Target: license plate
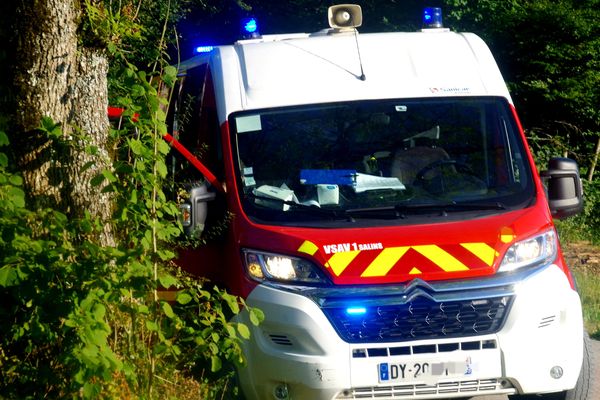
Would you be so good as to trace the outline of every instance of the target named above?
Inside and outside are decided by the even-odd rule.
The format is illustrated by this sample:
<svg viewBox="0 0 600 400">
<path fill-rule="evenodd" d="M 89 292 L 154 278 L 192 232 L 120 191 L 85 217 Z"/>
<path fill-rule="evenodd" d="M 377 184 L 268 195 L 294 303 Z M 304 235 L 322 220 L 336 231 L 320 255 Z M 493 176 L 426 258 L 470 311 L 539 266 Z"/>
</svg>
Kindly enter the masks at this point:
<svg viewBox="0 0 600 400">
<path fill-rule="evenodd" d="M 418 362 L 396 363 L 382 363 L 378 364 L 378 374 L 380 383 L 400 382 L 428 381 L 439 378 L 455 376 L 470 376 L 473 372 L 472 365 L 470 358 L 463 362 Z"/>
</svg>

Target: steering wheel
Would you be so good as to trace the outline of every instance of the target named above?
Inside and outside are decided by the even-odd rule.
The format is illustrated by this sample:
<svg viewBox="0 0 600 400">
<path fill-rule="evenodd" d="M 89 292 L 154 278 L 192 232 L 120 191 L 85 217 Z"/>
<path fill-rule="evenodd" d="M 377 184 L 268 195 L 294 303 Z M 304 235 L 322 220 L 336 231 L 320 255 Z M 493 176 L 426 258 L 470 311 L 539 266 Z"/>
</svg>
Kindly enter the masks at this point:
<svg viewBox="0 0 600 400">
<path fill-rule="evenodd" d="M 470 167 L 469 165 L 454 159 L 442 159 L 431 163 L 422 168 L 416 175 L 415 181 L 415 185 L 419 185 L 423 187 L 431 193 L 441 193 L 458 191 L 466 189 L 467 186 L 477 186 L 479 190 L 485 188 L 485 184 Z M 437 169 L 440 172 L 429 178 L 426 176 Z M 448 169 L 453 167 L 453 171 Z M 445 169 L 449 173 L 444 173 Z"/>
</svg>

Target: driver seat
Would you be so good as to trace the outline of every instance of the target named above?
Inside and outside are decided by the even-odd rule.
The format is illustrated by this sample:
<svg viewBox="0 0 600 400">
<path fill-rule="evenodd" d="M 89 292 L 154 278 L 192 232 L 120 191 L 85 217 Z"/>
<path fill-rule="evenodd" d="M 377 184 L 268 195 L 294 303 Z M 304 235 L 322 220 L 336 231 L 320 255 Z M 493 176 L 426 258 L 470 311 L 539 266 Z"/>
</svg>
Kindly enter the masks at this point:
<svg viewBox="0 0 600 400">
<path fill-rule="evenodd" d="M 396 151 L 391 167 L 391 176 L 395 176 L 399 178 L 402 183 L 406 185 L 413 185 L 419 172 L 423 170 L 427 166 L 442 160 L 449 160 L 450 158 L 448 154 L 444 149 L 436 147 L 416 146 L 414 147 L 401 149 Z"/>
</svg>

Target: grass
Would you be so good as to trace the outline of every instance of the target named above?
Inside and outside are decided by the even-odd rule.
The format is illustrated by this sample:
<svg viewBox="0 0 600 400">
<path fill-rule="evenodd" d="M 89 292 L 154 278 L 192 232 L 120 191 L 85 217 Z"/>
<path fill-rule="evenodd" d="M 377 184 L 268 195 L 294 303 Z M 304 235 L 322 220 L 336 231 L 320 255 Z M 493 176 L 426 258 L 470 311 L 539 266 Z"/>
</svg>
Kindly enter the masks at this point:
<svg viewBox="0 0 600 400">
<path fill-rule="evenodd" d="M 583 271 L 575 271 L 575 276 L 577 280 L 579 290 L 583 306 L 583 313 L 585 325 L 592 338 L 600 340 L 600 276 L 599 276 L 591 270 L 585 270 Z"/>
<path fill-rule="evenodd" d="M 592 228 L 582 215 L 560 221 L 555 221 L 567 263 L 575 275 L 583 307 L 584 323 L 591 337 L 600 341 L 600 231 L 598 227 Z"/>
</svg>

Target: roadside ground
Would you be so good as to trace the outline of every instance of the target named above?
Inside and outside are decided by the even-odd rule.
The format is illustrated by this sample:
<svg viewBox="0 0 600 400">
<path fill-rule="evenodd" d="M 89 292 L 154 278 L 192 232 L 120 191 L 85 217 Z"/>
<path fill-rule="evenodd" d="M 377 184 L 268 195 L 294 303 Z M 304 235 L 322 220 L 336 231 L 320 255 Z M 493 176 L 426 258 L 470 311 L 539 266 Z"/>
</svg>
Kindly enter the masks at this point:
<svg viewBox="0 0 600 400">
<path fill-rule="evenodd" d="M 600 341 L 600 246 L 592 244 L 588 242 L 575 242 L 571 243 L 567 243 L 562 246 L 566 262 L 571 268 L 575 275 L 584 310 L 584 318 L 587 330 L 592 338 Z"/>
</svg>

